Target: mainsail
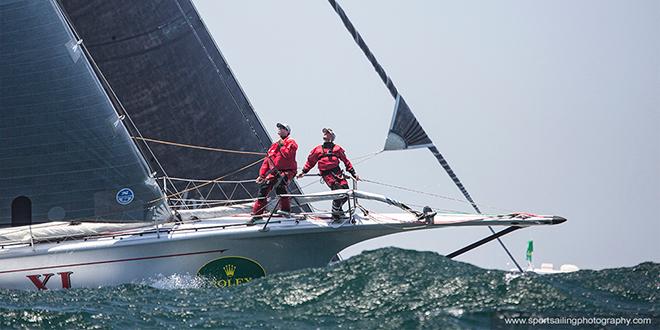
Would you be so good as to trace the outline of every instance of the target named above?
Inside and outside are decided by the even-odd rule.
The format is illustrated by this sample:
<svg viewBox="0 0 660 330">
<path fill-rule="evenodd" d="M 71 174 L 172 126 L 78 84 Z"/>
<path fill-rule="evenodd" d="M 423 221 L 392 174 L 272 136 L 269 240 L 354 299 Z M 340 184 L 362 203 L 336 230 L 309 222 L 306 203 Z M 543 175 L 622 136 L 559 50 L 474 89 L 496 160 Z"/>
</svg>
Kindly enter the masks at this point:
<svg viewBox="0 0 660 330">
<path fill-rule="evenodd" d="M 61 0 L 66 11 L 89 50 L 137 128 L 133 133 L 149 139 L 176 142 L 178 145 L 147 142 L 155 157 L 148 157 L 152 168 L 158 171 L 157 176 L 195 180 L 167 182 L 177 191 L 190 190 L 178 198 L 223 200 L 249 198 L 257 192 L 254 182 L 245 182 L 257 177 L 261 156 L 249 152 L 264 152 L 271 145 L 271 140 L 218 48 L 203 23 L 190 0 L 151 0 L 129 1 L 85 0 Z M 217 179 L 225 181 L 244 181 L 239 184 L 225 183 L 206 185 L 198 189 L 185 189 L 191 186 L 202 186 L 199 180 Z M 243 153 L 217 152 L 181 147 L 181 144 L 247 152 Z M 291 193 L 299 193 L 294 182 L 290 188 Z"/>
<path fill-rule="evenodd" d="M 83 51 L 81 44 L 74 36 L 57 4 L 52 0 L 4 1 L 0 5 L 0 112 L 1 116 L 0 125 L 0 227 L 19 226 L 53 221 L 70 220 L 113 222 L 136 222 L 151 221 L 162 211 L 167 215 L 168 211 L 162 204 L 163 194 L 150 174 L 148 167 L 126 129 Z"/>
</svg>

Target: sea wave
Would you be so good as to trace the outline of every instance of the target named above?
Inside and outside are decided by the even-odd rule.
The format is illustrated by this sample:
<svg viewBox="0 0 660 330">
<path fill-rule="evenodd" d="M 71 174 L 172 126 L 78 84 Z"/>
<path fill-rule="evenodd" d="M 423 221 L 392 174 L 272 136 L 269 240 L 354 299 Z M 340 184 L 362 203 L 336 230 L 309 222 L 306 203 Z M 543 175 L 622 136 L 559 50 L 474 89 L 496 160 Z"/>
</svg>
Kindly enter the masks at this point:
<svg viewBox="0 0 660 330">
<path fill-rule="evenodd" d="M 331 266 L 270 275 L 245 284 L 229 288 L 216 288 L 200 278 L 189 276 L 158 277 L 137 283 L 111 287 L 35 292 L 0 290 L 0 328 L 156 328 L 206 327 L 305 328 L 488 328 L 503 324 L 501 319 L 513 316 L 544 316 L 653 317 L 658 320 L 658 293 L 660 289 L 660 263 L 643 263 L 634 267 L 599 270 L 584 270 L 565 274 L 539 275 L 531 273 L 519 274 L 496 270 L 486 270 L 472 265 L 451 260 L 434 253 L 387 248 L 367 252 Z"/>
</svg>

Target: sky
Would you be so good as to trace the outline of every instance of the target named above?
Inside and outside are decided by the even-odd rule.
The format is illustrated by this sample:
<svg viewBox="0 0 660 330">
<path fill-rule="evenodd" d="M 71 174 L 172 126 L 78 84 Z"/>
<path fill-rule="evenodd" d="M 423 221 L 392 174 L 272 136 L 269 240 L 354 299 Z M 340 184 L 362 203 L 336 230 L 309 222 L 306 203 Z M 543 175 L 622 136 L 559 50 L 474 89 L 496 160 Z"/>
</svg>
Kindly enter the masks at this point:
<svg viewBox="0 0 660 330">
<path fill-rule="evenodd" d="M 421 1 L 345 0 L 340 3 L 429 135 L 483 211 L 490 213 L 517 211 L 565 216 L 569 221 L 559 226 L 526 228 L 503 237 L 504 242 L 522 265 L 528 240 L 535 240 L 535 266 L 547 261 L 557 266 L 568 263 L 591 269 L 631 266 L 647 261 L 660 262 L 660 218 L 654 211 L 660 200 L 660 1 Z M 301 167 L 310 149 L 321 142 L 321 128 L 332 127 L 350 159 L 382 150 L 395 102 L 326 0 L 292 0 L 284 1 L 194 0 L 194 4 L 264 125 L 275 138 L 275 122 L 287 121 L 300 147 L 297 158 Z M 458 199 L 462 195 L 427 149 L 384 152 L 354 165 L 362 178 Z M 341 252 L 346 258 L 365 250 L 388 246 L 447 253 L 488 235 L 488 228 L 451 228 L 393 235 L 360 243 Z M 428 205 L 447 211 L 470 212 L 469 204 L 363 182 L 357 188 L 382 194 L 418 206 Z M 514 267 L 497 242 L 491 242 L 456 259 L 487 268 L 510 269 Z M 316 178 L 303 178 L 300 182 L 306 193 L 327 190 Z M 372 205 L 378 211 L 397 211 Z"/>
</svg>

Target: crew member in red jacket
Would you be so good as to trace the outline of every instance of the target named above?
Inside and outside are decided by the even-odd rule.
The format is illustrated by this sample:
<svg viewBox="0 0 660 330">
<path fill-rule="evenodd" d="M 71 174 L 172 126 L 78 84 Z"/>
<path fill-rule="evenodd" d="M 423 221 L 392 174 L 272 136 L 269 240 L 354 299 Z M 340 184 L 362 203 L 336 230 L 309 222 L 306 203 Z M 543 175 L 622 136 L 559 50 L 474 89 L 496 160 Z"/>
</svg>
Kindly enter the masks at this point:
<svg viewBox="0 0 660 330">
<path fill-rule="evenodd" d="M 318 162 L 318 167 L 321 175 L 326 184 L 333 190 L 342 189 L 348 189 L 349 187 L 344 173 L 339 166 L 341 160 L 344 164 L 346 169 L 357 181 L 359 177 L 356 173 L 351 163 L 346 156 L 344 149 L 340 145 L 334 144 L 335 134 L 331 128 L 325 128 L 322 130 L 324 143 L 315 147 L 310 153 L 302 171 L 297 177 L 300 178 L 307 174 Z M 333 219 L 338 220 L 343 213 L 342 207 L 348 198 L 343 198 L 334 200 L 332 206 L 332 213 Z"/>
<path fill-rule="evenodd" d="M 252 222 L 261 218 L 267 204 L 267 197 L 269 193 L 274 187 L 278 195 L 287 194 L 287 186 L 289 182 L 295 175 L 297 170 L 296 153 L 298 146 L 294 139 L 290 137 L 290 126 L 285 123 L 277 123 L 278 133 L 280 139 L 271 145 L 263 162 L 259 172 L 259 176 L 255 181 L 260 187 L 258 198 L 253 206 L 252 213 L 253 215 Z M 280 197 L 279 207 L 282 212 L 289 213 L 291 208 L 289 197 Z"/>
</svg>

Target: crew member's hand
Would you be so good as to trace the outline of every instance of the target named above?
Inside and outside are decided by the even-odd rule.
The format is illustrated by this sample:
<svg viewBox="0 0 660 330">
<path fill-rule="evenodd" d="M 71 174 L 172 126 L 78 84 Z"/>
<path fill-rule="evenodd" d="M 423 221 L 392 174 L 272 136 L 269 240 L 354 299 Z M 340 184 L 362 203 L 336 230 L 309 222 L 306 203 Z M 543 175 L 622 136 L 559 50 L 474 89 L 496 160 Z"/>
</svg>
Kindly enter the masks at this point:
<svg viewBox="0 0 660 330">
<path fill-rule="evenodd" d="M 354 180 L 361 181 L 361 177 L 360 179 L 359 175 L 355 174 L 352 176 L 356 179 Z"/>
<path fill-rule="evenodd" d="M 264 182 L 265 180 L 265 178 L 264 178 L 260 176 L 256 178 L 255 181 L 258 184 L 260 184 Z"/>
<path fill-rule="evenodd" d="M 304 172 L 300 172 L 296 177 L 299 179 L 303 177 L 305 174 Z"/>
</svg>

